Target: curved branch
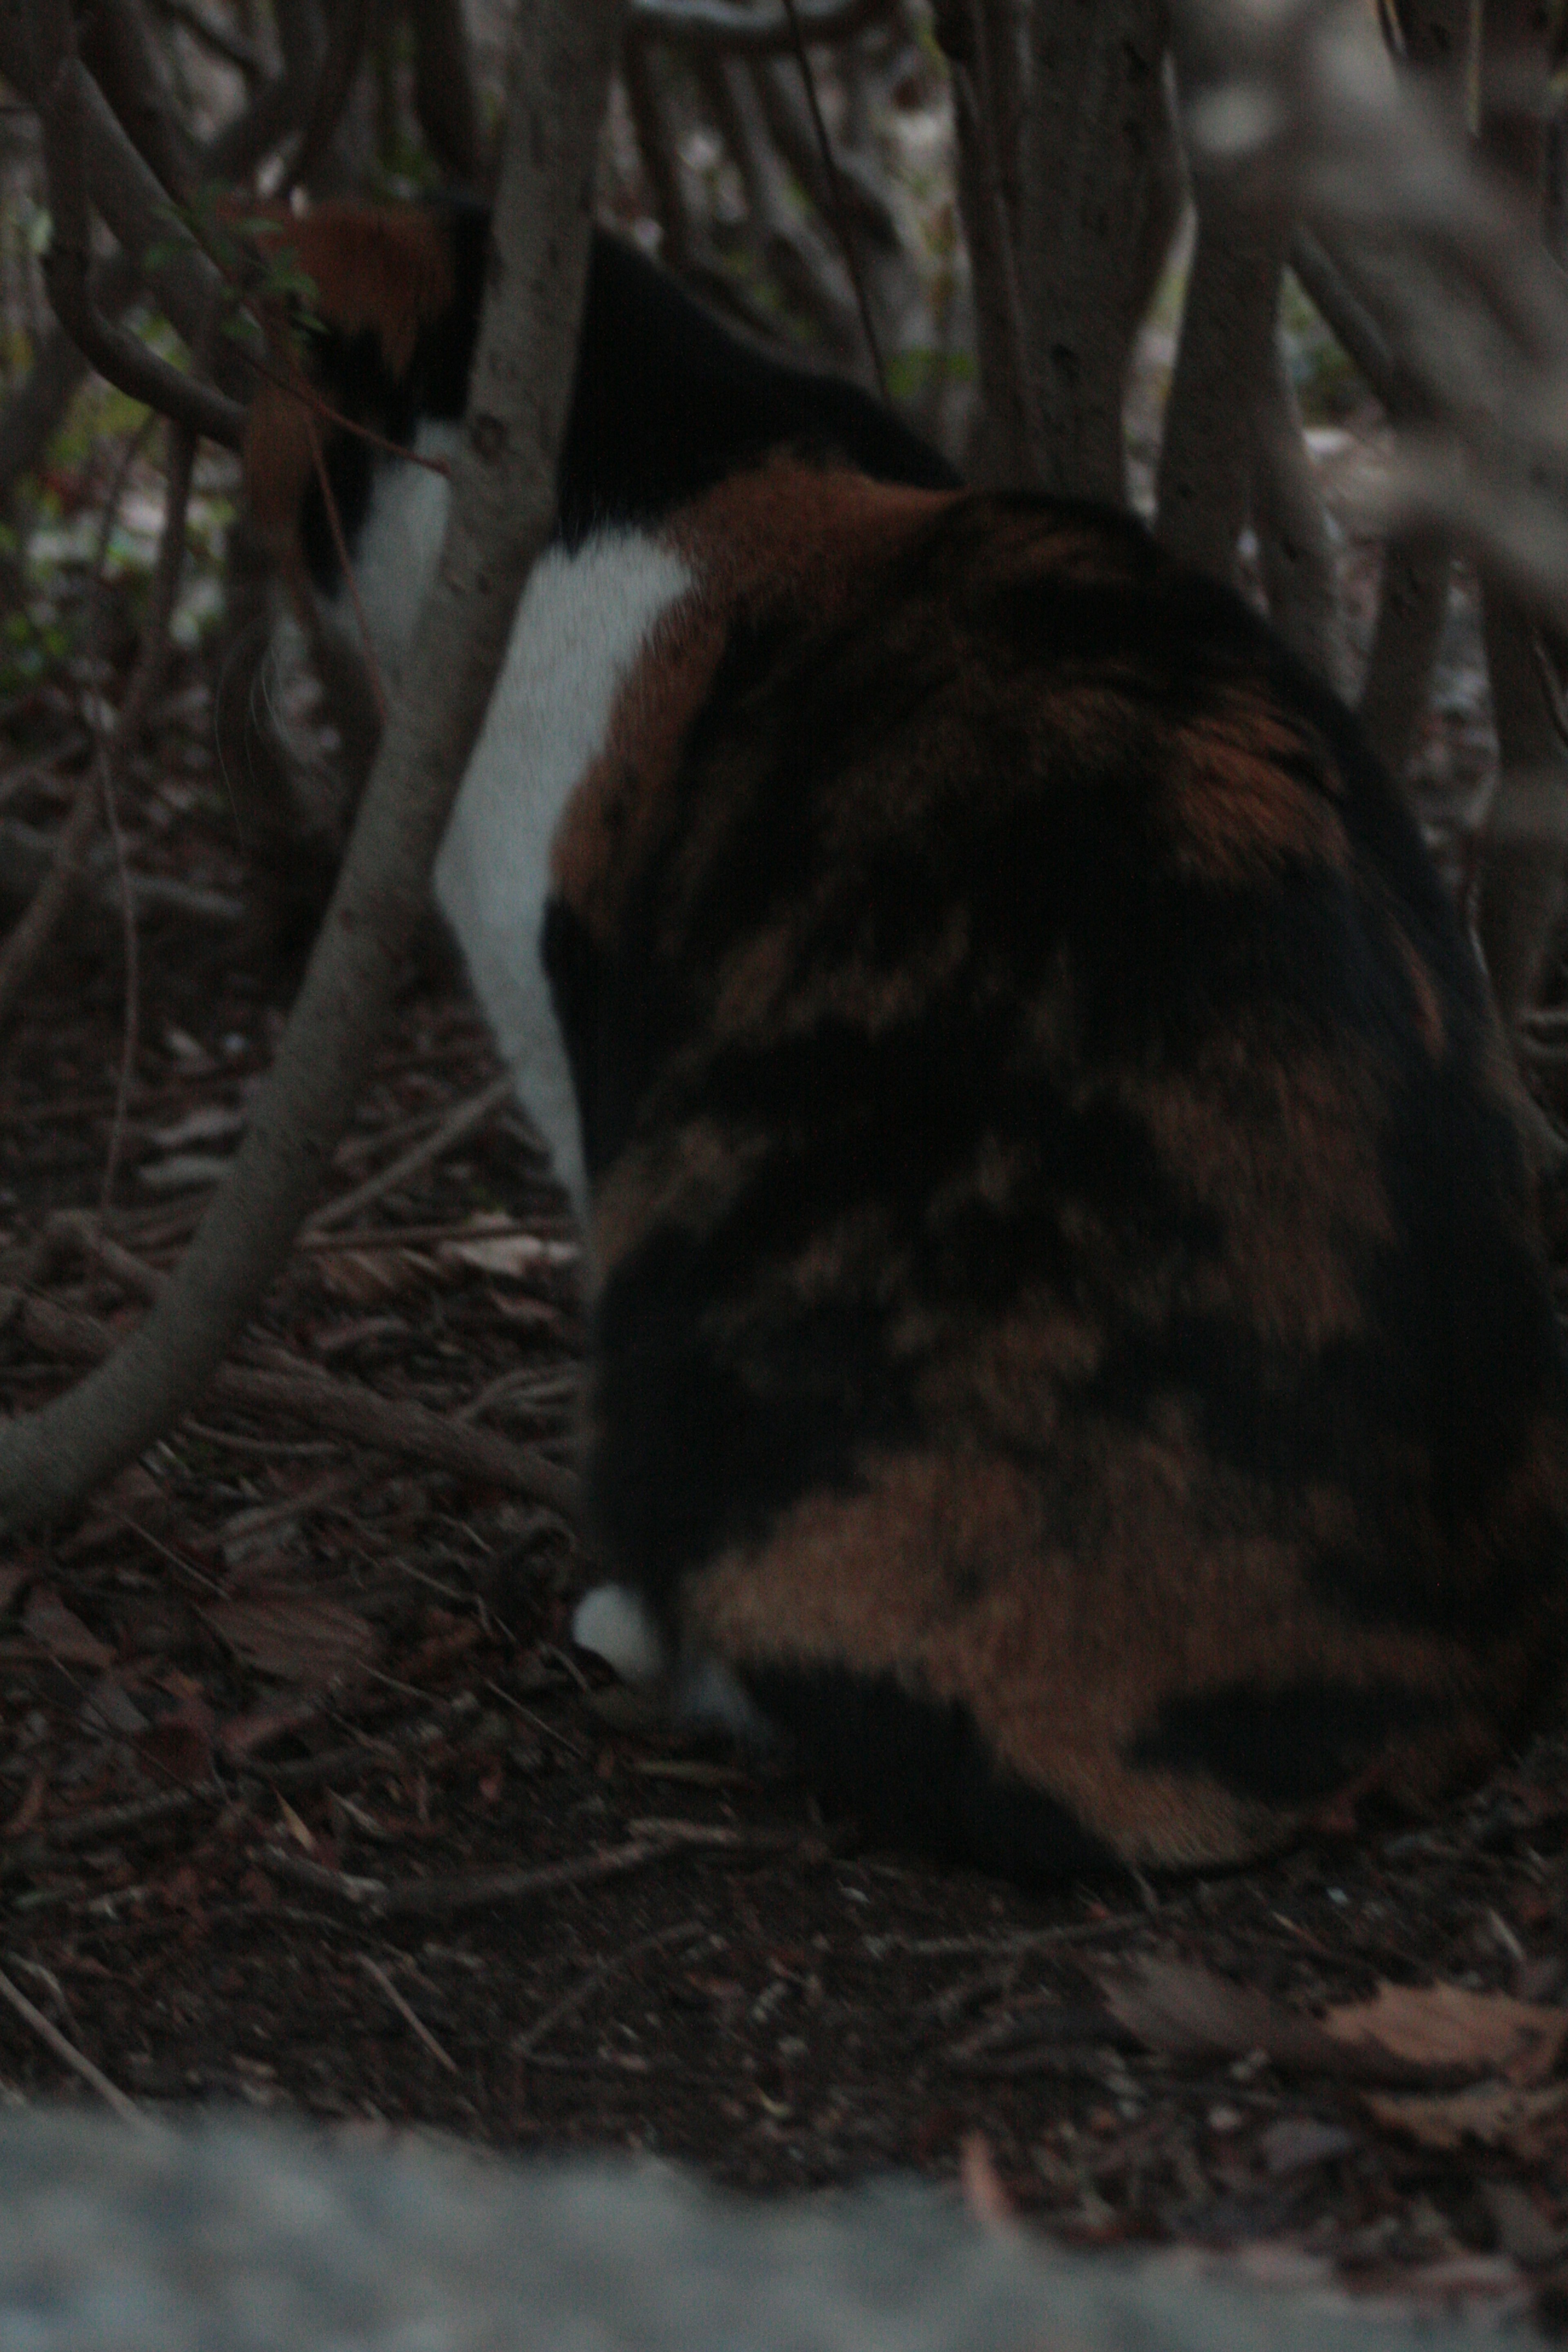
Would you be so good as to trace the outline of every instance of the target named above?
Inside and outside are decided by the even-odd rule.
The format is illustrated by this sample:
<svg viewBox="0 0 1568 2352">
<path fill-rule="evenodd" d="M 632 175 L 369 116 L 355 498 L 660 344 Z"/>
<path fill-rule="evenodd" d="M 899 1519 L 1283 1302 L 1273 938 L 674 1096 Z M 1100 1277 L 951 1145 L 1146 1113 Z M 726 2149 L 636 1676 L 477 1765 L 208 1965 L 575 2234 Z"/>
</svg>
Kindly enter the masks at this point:
<svg viewBox="0 0 1568 2352">
<path fill-rule="evenodd" d="M 221 394 L 169 366 L 135 336 L 103 317 L 93 303 L 85 128 L 85 93 L 93 87 L 77 56 L 75 30 L 68 0 L 46 0 L 39 13 L 41 88 L 39 110 L 52 224 L 50 243 L 42 268 L 55 313 L 99 373 L 124 392 L 196 432 L 237 449 L 243 431 L 243 411 Z"/>
<path fill-rule="evenodd" d="M 789 18 L 782 5 L 758 10 L 731 0 L 630 0 L 629 28 L 633 34 L 654 37 L 673 47 L 718 48 L 732 55 L 754 57 L 781 55 L 794 47 L 794 36 Z M 796 0 L 801 30 L 807 43 L 823 44 L 846 42 L 889 12 L 892 0 Z"/>
<path fill-rule="evenodd" d="M 309 185 L 330 148 L 346 110 L 368 37 L 371 13 L 369 0 L 338 0 L 316 80 L 316 85 L 300 143 L 279 194 L 286 198 L 297 187 Z"/>
<path fill-rule="evenodd" d="M 503 166 L 493 220 L 489 288 L 448 530 L 416 635 L 407 685 L 381 747 L 335 895 L 262 1100 L 234 1167 L 167 1289 L 121 1349 L 72 1392 L 0 1430 L 0 1520 L 13 1526 L 62 1515 L 195 1402 L 280 1266 L 352 1112 L 370 1045 L 388 1009 L 405 948 L 426 905 L 430 866 L 510 634 L 518 595 L 552 517 L 555 455 L 568 403 L 589 243 L 592 163 L 624 0 L 541 0 L 518 15 Z"/>
</svg>

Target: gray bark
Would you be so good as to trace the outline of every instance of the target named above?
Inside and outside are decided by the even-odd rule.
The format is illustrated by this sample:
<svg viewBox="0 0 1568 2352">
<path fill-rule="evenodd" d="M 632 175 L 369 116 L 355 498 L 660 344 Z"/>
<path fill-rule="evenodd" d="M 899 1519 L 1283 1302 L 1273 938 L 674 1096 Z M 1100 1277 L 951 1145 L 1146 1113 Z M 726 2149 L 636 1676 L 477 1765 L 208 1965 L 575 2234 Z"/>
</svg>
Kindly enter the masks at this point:
<svg viewBox="0 0 1568 2352">
<path fill-rule="evenodd" d="M 1061 492 L 1124 501 L 1123 403 L 1128 362 L 1147 285 L 1139 281 L 1147 259 L 1128 225 L 1145 221 L 1157 199 L 1167 118 L 1161 69 L 1167 39 L 1163 0 L 1038 0 L 1033 16 L 1029 107 L 1021 157 L 1018 264 L 1045 487 Z"/>
</svg>

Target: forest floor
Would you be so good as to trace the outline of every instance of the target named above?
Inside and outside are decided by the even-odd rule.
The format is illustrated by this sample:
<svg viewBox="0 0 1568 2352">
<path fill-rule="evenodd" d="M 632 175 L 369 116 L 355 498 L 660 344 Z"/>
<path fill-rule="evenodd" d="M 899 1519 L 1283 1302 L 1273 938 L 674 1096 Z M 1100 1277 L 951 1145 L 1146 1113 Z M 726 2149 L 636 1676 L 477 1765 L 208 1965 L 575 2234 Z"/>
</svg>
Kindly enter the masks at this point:
<svg viewBox="0 0 1568 2352">
<path fill-rule="evenodd" d="M 334 1167 L 329 1202 L 201 1410 L 97 1496 L 79 1524 L 0 1552 L 0 2098 L 226 2102 L 341 2122 L 435 2128 L 507 2148 L 655 2150 L 750 2191 L 837 2182 L 891 2166 L 952 2178 L 978 2136 L 1005 2193 L 1033 2224 L 1076 2242 L 1173 2242 L 1234 2251 L 1258 2268 L 1557 2320 L 1568 2302 L 1568 1747 L 1545 1743 L 1447 1813 L 1224 1877 L 1068 1888 L 1048 1900 L 869 1848 L 799 1789 L 651 1722 L 569 1641 L 570 1609 L 587 1579 L 566 1497 L 582 1329 L 574 1233 L 456 976 L 428 971 L 409 984 Z M 85 904 L 37 973 L 0 1055 L 0 1407 L 25 1412 L 133 1318 L 195 1224 L 267 1066 L 281 1016 L 267 975 L 174 904 L 142 927 L 134 1079 L 116 1129 L 125 986 L 115 918 Z M 237 893 L 243 877 L 211 763 L 211 709 L 199 661 L 187 657 L 125 794 L 131 862 L 195 889 Z M 4 713 L 11 806 L 57 823 L 88 757 L 70 698 L 39 690 Z M 1438 842 L 1462 866 L 1463 820 L 1484 749 L 1462 613 L 1427 749 Z M 95 1217 L 111 1148 L 118 1165 L 100 1244 Z"/>
</svg>

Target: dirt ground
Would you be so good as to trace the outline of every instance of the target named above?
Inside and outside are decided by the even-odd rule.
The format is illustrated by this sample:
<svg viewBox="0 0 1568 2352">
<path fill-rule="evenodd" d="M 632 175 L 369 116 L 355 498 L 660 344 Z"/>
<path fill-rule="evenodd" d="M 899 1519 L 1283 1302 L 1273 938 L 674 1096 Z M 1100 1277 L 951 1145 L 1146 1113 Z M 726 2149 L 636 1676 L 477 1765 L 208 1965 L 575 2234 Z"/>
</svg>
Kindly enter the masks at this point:
<svg viewBox="0 0 1568 2352">
<path fill-rule="evenodd" d="M 647 1722 L 568 1641 L 570 1609 L 588 1573 L 570 1525 L 570 1430 L 581 1330 L 573 1231 L 455 976 L 427 971 L 410 984 L 333 1172 L 330 1208 L 199 1412 L 98 1496 L 79 1524 L 0 1552 L 0 2096 L 228 2102 L 332 2120 L 437 2127 L 503 2147 L 654 2149 L 752 2191 L 840 2181 L 892 2165 L 948 2178 L 979 2135 L 1005 2192 L 1027 2219 L 1072 2242 L 1192 2242 L 1268 2262 L 1305 2254 L 1357 2284 L 1557 2317 L 1568 2311 L 1568 1747 L 1545 1744 L 1446 1814 L 1227 1878 L 1069 1887 L 1049 1901 L 870 1849 L 798 1790 Z M 59 938 L 0 1049 L 0 1407 L 36 1407 L 121 1327 L 178 1255 L 238 1133 L 279 1029 L 277 991 L 219 929 L 155 914 L 141 934 L 134 1083 L 114 1134 L 125 991 L 116 922 L 89 906 Z M 132 863 L 217 892 L 240 887 L 198 665 L 188 663 L 132 781 L 126 820 Z M 4 760 L 64 806 L 85 758 L 68 704 L 43 695 L 13 710 Z M 1474 714 L 1460 694 L 1434 719 L 1429 750 L 1451 847 Z M 111 1149 L 118 1162 L 104 1247 L 66 1212 L 96 1210 Z M 1547 1016 L 1539 1049 L 1549 1079 L 1562 1046 Z"/>
</svg>

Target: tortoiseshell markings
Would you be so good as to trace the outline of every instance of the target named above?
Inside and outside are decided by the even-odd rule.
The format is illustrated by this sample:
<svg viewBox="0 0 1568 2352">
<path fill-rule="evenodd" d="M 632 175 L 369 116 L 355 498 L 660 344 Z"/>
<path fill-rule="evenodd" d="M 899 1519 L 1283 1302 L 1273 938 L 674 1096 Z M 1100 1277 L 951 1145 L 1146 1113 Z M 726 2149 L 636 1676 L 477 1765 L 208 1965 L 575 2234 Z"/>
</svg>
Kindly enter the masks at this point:
<svg viewBox="0 0 1568 2352">
<path fill-rule="evenodd" d="M 805 1765 L 866 1815 L 1026 1878 L 1113 1853 L 1144 1867 L 1244 1861 L 1364 1797 L 1428 1805 L 1539 1719 L 1564 1656 L 1568 1389 L 1483 994 L 1406 823 L 1348 728 L 1237 604 L 1175 572 L 1129 525 L 1010 500 L 921 499 L 773 467 L 683 518 L 674 536 L 693 583 L 646 638 L 556 844 L 546 953 L 588 1140 L 595 1227 L 587 1482 L 608 1568 L 640 1591 L 673 1656 L 716 1663 L 799 1738 Z"/>
</svg>

